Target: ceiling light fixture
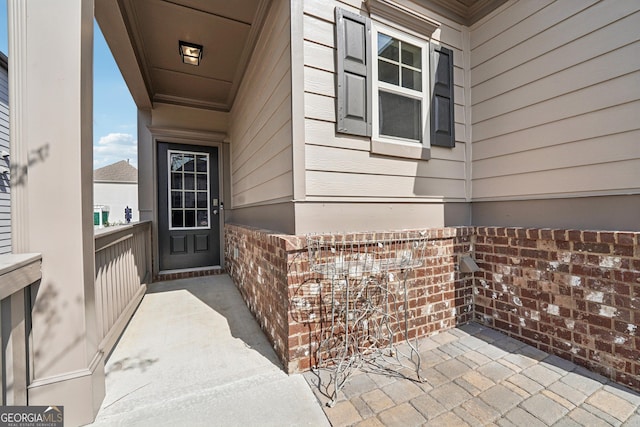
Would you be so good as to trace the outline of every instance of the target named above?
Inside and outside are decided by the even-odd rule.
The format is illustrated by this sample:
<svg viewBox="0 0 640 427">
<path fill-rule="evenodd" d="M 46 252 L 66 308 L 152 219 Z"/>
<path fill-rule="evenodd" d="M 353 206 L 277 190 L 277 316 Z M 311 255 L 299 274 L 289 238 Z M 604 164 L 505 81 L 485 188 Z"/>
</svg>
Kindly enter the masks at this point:
<svg viewBox="0 0 640 427">
<path fill-rule="evenodd" d="M 182 59 L 183 63 L 198 66 L 202 58 L 203 50 L 203 46 L 197 44 L 186 42 L 179 40 L 179 52 Z"/>
</svg>

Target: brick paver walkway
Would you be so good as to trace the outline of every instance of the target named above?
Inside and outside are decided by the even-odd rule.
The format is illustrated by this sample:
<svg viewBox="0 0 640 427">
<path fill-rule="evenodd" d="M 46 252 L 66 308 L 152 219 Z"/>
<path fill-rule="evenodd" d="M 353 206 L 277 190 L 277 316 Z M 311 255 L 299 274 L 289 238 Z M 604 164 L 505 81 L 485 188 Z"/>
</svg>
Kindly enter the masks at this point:
<svg viewBox="0 0 640 427">
<path fill-rule="evenodd" d="M 369 372 L 356 371 L 345 385 L 334 408 L 325 406 L 330 399 L 322 392 L 327 384 L 328 371 L 309 372 L 304 375 L 333 426 L 468 426 L 494 425 L 503 426 L 640 426 L 640 395 L 572 363 L 534 348 L 491 329 L 472 323 L 420 341 L 423 382 Z M 407 376 L 415 378 L 415 372 L 402 370 Z"/>
</svg>

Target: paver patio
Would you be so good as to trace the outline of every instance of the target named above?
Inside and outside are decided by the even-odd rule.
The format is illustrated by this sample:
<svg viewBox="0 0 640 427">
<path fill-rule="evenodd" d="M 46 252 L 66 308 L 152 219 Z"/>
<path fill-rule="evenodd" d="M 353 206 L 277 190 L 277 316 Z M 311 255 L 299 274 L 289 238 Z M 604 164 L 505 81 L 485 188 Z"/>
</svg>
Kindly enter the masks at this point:
<svg viewBox="0 0 640 427">
<path fill-rule="evenodd" d="M 475 426 L 488 425 L 511 426 L 640 426 L 640 395 L 570 362 L 546 353 L 477 323 L 471 323 L 419 341 L 424 382 L 415 381 L 415 373 L 406 369 L 402 370 L 410 379 L 378 374 L 366 368 L 355 371 L 343 388 L 334 407 L 328 407 L 327 384 L 330 374 L 325 369 L 304 374 L 333 426 L 406 426 L 410 425 L 443 426 Z"/>
<path fill-rule="evenodd" d="M 231 426 L 262 425 L 361 426 L 461 426 L 470 425 L 529 426 L 546 425 L 569 426 L 640 426 L 640 395 L 609 381 L 605 378 L 557 357 L 552 356 L 478 324 L 469 324 L 420 341 L 424 383 L 377 373 L 355 371 L 332 409 L 325 405 L 329 400 L 317 387 L 318 377 L 326 377 L 326 372 L 286 375 L 267 341 L 227 275 L 215 277 L 187 279 L 153 284 L 141 304 L 107 363 L 107 393 L 95 425 L 146 425 Z M 403 370 L 409 377 L 413 371 Z"/>
</svg>

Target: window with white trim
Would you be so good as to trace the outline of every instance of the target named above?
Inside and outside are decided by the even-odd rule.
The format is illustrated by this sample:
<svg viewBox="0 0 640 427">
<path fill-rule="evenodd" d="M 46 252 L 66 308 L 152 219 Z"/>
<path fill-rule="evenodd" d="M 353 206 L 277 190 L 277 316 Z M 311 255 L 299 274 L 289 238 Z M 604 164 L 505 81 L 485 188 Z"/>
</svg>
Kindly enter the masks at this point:
<svg viewBox="0 0 640 427">
<path fill-rule="evenodd" d="M 391 142 L 429 143 L 427 127 L 429 86 L 428 71 L 428 42 L 379 25 L 373 24 L 372 45 L 376 58 L 373 64 L 373 139 Z"/>
</svg>

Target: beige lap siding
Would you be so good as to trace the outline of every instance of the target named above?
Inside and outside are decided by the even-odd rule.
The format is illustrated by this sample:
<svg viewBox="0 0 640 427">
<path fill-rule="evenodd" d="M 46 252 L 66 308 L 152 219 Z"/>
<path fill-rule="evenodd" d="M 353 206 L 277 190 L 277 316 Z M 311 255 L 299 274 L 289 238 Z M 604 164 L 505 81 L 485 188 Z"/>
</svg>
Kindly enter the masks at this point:
<svg viewBox="0 0 640 427">
<path fill-rule="evenodd" d="M 339 198 L 353 201 L 363 197 L 383 197 L 390 201 L 397 199 L 437 197 L 455 201 L 463 201 L 467 198 L 465 181 L 468 177 L 465 166 L 468 118 L 466 108 L 470 103 L 469 91 L 465 81 L 467 59 L 465 49 L 469 29 L 413 4 L 417 11 L 441 23 L 440 27 L 433 35 L 433 40 L 454 51 L 455 134 L 456 148 L 431 147 L 431 159 L 427 161 L 397 158 L 386 156 L 374 156 L 370 154 L 371 142 L 368 138 L 336 134 L 335 87 L 335 24 L 334 9 L 338 7 L 359 14 L 366 14 L 366 6 L 359 0 L 328 1 L 324 0 L 305 0 L 303 8 L 304 49 L 304 116 L 305 170 L 306 196 L 326 200 Z"/>
<path fill-rule="evenodd" d="M 585 0 L 581 2 L 546 1 L 512 2 L 471 27 L 471 88 L 473 95 L 471 111 L 473 133 L 472 150 L 472 197 L 474 201 L 539 199 L 640 193 L 640 147 L 637 143 L 640 132 L 640 123 L 637 119 L 640 97 L 640 37 L 636 29 L 640 26 L 640 3 L 630 2 Z"/>
</svg>

